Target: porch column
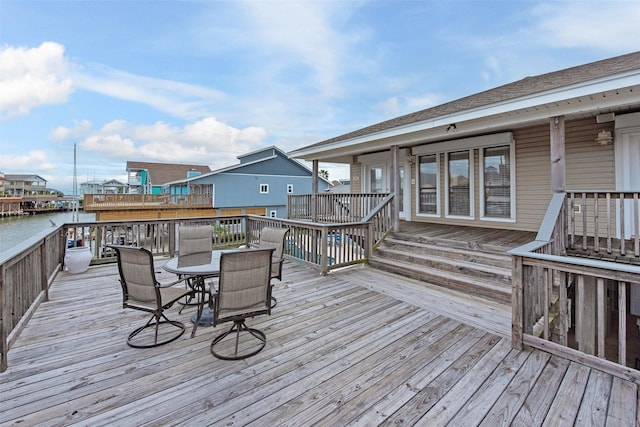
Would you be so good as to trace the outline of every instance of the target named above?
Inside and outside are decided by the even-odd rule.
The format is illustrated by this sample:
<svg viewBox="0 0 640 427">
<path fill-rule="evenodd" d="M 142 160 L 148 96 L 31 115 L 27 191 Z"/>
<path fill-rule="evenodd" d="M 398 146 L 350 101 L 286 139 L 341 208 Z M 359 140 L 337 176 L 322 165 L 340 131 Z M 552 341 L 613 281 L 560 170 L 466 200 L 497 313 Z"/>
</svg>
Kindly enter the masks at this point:
<svg viewBox="0 0 640 427">
<path fill-rule="evenodd" d="M 317 222 L 317 203 L 318 187 L 319 187 L 318 183 L 319 175 L 318 170 L 319 164 L 318 160 L 312 160 L 312 194 L 310 204 L 310 213 L 312 222 Z"/>
<path fill-rule="evenodd" d="M 551 171 L 551 189 L 553 193 L 564 193 L 566 189 L 565 180 L 565 123 L 564 116 L 558 116 L 550 118 L 550 145 L 551 163 L 550 167 Z"/>
<path fill-rule="evenodd" d="M 395 145 L 391 147 L 392 161 L 390 179 L 390 187 L 394 195 L 391 208 L 392 222 L 392 228 L 395 232 L 399 231 L 399 226 L 400 196 L 400 183 L 398 178 L 399 168 L 398 161 L 399 163 L 399 147 Z"/>
</svg>

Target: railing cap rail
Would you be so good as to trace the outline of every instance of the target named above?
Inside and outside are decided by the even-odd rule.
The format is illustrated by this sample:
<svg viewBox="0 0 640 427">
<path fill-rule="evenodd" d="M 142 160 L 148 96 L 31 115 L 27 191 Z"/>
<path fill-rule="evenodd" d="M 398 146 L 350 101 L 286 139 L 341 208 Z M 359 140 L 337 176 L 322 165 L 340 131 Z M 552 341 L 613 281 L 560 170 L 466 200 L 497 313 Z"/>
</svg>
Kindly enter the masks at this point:
<svg viewBox="0 0 640 427">
<path fill-rule="evenodd" d="M 612 271 L 617 271 L 640 275 L 640 266 L 591 259 L 579 257 L 574 257 L 554 255 L 531 252 L 530 251 L 545 245 L 547 242 L 534 241 L 511 250 L 507 252 L 513 256 L 517 256 L 553 262 L 600 269 Z"/>
</svg>

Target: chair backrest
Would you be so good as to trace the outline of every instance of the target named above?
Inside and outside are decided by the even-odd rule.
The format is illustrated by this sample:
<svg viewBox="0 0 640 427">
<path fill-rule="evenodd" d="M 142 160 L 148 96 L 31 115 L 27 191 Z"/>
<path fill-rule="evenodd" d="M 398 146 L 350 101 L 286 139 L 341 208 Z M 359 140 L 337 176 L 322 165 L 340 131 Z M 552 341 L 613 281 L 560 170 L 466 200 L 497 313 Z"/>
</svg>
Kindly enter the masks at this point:
<svg viewBox="0 0 640 427">
<path fill-rule="evenodd" d="M 260 236 L 259 247 L 260 249 L 273 248 L 271 277 L 277 278 L 281 278 L 282 263 L 284 259 L 284 254 L 286 235 L 290 230 L 287 228 L 278 228 L 266 227 L 261 230 Z"/>
<path fill-rule="evenodd" d="M 141 247 L 125 246 L 111 246 L 116 252 L 121 285 L 123 290 L 123 302 L 125 306 L 141 306 L 149 308 L 157 308 L 160 304 L 160 298 L 159 285 L 156 279 L 154 270 L 153 257 L 152 253 L 146 249 Z"/>
<path fill-rule="evenodd" d="M 213 228 L 209 225 L 198 225 L 194 226 L 179 226 L 178 265 L 181 266 L 205 264 L 209 261 L 213 247 L 212 240 L 212 234 Z"/>
<path fill-rule="evenodd" d="M 271 259 L 274 249 L 258 249 L 223 252 L 220 259 L 220 272 L 217 295 L 215 299 L 214 310 L 214 325 L 220 322 L 236 320 L 261 314 L 270 314 L 271 296 L 270 276 L 271 270 Z"/>
</svg>

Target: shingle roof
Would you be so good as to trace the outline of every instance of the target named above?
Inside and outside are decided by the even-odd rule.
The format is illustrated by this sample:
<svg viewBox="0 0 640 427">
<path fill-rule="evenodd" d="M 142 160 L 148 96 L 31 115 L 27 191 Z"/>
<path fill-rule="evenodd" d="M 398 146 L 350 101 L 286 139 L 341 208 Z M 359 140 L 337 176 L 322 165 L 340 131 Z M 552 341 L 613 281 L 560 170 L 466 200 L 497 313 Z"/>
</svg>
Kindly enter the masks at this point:
<svg viewBox="0 0 640 427">
<path fill-rule="evenodd" d="M 207 166 L 201 165 L 179 164 L 158 163 L 129 161 L 127 163 L 127 171 L 134 170 L 148 170 L 150 181 L 155 186 L 164 184 L 173 181 L 186 178 L 189 171 L 197 171 L 203 174 L 211 172 L 211 169 Z"/>
<path fill-rule="evenodd" d="M 388 120 L 336 137 L 304 147 L 311 148 L 366 135 L 459 112 L 485 106 L 563 87 L 621 73 L 627 71 L 640 69 L 640 51 L 620 56 L 531 77 L 527 77 L 521 80 L 478 93 L 427 109 L 422 110 Z"/>
</svg>

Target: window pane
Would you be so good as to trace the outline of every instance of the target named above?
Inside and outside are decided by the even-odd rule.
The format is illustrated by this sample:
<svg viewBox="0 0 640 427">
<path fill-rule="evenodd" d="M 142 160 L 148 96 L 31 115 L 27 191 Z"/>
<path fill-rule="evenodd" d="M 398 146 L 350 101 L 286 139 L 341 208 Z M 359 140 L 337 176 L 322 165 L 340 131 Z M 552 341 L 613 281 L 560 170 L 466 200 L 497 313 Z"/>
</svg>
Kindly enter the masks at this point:
<svg viewBox="0 0 640 427">
<path fill-rule="evenodd" d="M 484 216 L 511 218 L 511 197 L 510 174 L 510 148 L 506 145 L 505 147 L 487 148 L 484 151 L 484 211 Z"/>
<path fill-rule="evenodd" d="M 449 153 L 448 167 L 449 197 L 449 215 L 455 215 L 470 216 L 470 204 L 469 151 Z"/>
<path fill-rule="evenodd" d="M 419 159 L 419 185 L 420 190 L 419 211 L 420 213 L 437 214 L 437 176 L 438 172 L 437 167 L 436 155 L 431 155 L 427 156 L 421 156 Z"/>
<path fill-rule="evenodd" d="M 370 179 L 371 193 L 383 193 L 383 171 L 381 167 L 371 167 L 370 172 Z"/>
</svg>

